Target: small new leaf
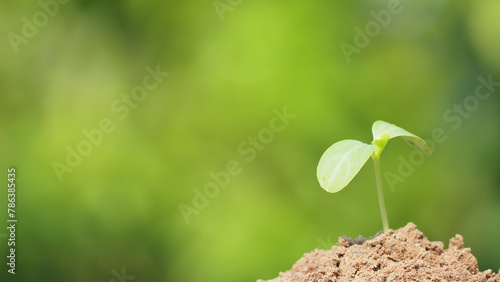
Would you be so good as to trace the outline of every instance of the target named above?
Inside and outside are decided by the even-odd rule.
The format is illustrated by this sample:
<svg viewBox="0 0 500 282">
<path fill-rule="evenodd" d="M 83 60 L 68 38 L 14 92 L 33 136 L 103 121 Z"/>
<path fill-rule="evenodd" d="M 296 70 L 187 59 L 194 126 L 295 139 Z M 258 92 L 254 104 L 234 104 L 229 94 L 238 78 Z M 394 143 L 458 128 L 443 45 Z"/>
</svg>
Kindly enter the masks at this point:
<svg viewBox="0 0 500 282">
<path fill-rule="evenodd" d="M 432 152 L 429 146 L 424 140 L 417 136 L 393 124 L 388 123 L 384 121 L 379 120 L 373 123 L 372 130 L 374 140 L 380 140 L 385 133 L 389 136 L 389 139 L 400 136 L 403 137 L 408 144 L 419 150 L 428 156 L 431 155 Z"/>
<path fill-rule="evenodd" d="M 329 147 L 322 156 L 318 165 L 317 172 L 317 178 L 322 188 L 331 193 L 337 192 L 344 188 L 354 177 L 359 172 L 361 168 L 371 156 L 377 145 L 370 144 L 366 144 L 356 140 L 344 140 L 336 143 Z"/>
<path fill-rule="evenodd" d="M 392 138 L 401 136 L 412 146 L 423 152 L 426 155 L 431 155 L 432 152 L 428 144 L 421 138 L 395 125 L 380 120 L 373 123 L 372 130 L 374 139 L 371 144 L 366 144 L 356 140 L 345 140 L 337 142 L 325 151 L 320 160 L 317 170 L 317 178 L 322 188 L 331 193 L 337 192 L 344 188 L 354 177 L 371 156 L 374 161 L 376 179 L 377 191 L 384 232 L 388 231 L 389 227 L 387 215 L 383 198 L 382 181 L 379 158 L 387 143 Z"/>
</svg>

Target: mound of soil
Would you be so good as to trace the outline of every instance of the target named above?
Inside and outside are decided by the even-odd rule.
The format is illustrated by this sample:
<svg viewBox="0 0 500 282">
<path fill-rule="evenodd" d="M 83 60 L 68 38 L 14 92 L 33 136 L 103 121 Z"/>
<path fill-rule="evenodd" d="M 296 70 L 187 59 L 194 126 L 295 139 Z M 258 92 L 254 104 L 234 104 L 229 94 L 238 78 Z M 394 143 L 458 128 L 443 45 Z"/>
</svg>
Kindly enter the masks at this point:
<svg viewBox="0 0 500 282">
<path fill-rule="evenodd" d="M 374 238 L 366 239 L 360 237 L 353 239 L 346 237 L 339 237 L 339 246 L 333 246 L 331 250 L 317 250 L 306 254 L 294 264 L 291 270 L 279 273 L 279 277 L 268 281 L 278 282 L 289 281 L 400 281 L 404 280 L 423 281 L 495 281 L 500 282 L 500 274 L 495 274 L 490 270 L 479 272 L 476 258 L 471 254 L 470 249 L 463 247 L 463 239 L 461 235 L 457 235 L 449 240 L 449 248 L 444 251 L 442 242 L 431 242 L 417 229 L 415 224 L 409 222 L 405 227 L 378 234 Z"/>
</svg>

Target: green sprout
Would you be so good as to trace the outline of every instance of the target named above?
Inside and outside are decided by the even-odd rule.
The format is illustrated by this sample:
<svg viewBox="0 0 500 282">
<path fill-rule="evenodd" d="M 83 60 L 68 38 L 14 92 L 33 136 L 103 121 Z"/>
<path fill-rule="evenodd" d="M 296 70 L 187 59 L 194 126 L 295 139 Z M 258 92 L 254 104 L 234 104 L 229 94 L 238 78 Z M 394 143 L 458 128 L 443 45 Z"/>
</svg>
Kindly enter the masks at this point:
<svg viewBox="0 0 500 282">
<path fill-rule="evenodd" d="M 373 123 L 372 130 L 374 140 L 369 145 L 356 140 L 343 140 L 334 144 L 325 151 L 319 162 L 317 170 L 317 178 L 322 188 L 331 193 L 337 192 L 343 189 L 354 177 L 360 170 L 371 155 L 374 162 L 377 191 L 384 232 L 389 231 L 389 226 L 384 202 L 382 186 L 382 180 L 380 166 L 380 156 L 386 145 L 389 139 L 400 136 L 404 138 L 408 144 L 412 146 L 429 156 L 432 152 L 428 144 L 421 138 L 395 125 L 380 120 Z"/>
</svg>

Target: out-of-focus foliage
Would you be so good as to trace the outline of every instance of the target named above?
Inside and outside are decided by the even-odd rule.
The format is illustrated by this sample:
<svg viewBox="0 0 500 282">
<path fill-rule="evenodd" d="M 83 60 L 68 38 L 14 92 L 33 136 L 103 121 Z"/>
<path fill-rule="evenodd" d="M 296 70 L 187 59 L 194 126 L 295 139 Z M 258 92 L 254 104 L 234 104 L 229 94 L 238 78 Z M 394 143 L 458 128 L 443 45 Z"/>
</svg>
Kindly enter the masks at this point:
<svg viewBox="0 0 500 282">
<path fill-rule="evenodd" d="M 480 269 L 500 269 L 500 180 L 498 172 L 500 165 L 500 87 L 491 83 L 476 91 L 486 80 L 500 81 L 500 4 L 496 1 L 325 1 L 217 1 L 217 10 L 212 1 L 67 1 L 3 1 L 0 5 L 0 124 L 0 156 L 6 184 L 8 166 L 17 168 L 17 273 L 14 277 L 5 271 L 8 254 L 6 220 L 7 186 L 0 215 L 0 247 L 4 269 L 0 274 L 0 281 L 113 281 L 123 270 L 137 281 L 250 281 L 278 276 L 278 272 L 288 269 L 304 253 L 317 248 L 329 248 L 339 235 L 373 235 L 381 228 L 372 164 L 362 169 L 349 188 L 330 196 L 318 184 L 315 171 L 321 155 L 331 144 L 343 139 L 371 140 L 370 126 L 378 118 L 396 124 L 430 141 L 435 154 L 423 160 L 413 158 L 404 141 L 396 141 L 383 153 L 382 171 L 404 176 L 391 186 L 384 183 L 390 227 L 397 228 L 412 220 L 432 240 L 445 242 L 459 232 L 478 260 Z M 59 181 L 52 163 L 65 164 L 68 153 L 90 138 L 83 134 L 100 127 L 103 120 L 111 121 L 114 129 L 89 149 L 80 145 L 80 151 L 89 153 Z M 148 67 L 170 73 L 138 103 L 120 99 L 142 85 Z M 13 47 L 11 34 L 24 37 Z M 285 108 L 290 118 L 284 122 L 279 117 Z M 353 53 L 345 58 L 346 43 Z M 40 3 L 57 3 L 50 9 Z"/>
</svg>

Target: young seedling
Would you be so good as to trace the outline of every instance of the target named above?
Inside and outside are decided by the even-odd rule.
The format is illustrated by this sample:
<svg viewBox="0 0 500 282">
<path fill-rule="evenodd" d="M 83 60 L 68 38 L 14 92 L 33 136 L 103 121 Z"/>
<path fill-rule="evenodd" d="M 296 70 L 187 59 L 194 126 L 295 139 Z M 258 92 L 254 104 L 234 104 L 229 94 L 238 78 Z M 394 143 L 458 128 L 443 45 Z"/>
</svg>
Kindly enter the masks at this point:
<svg viewBox="0 0 500 282">
<path fill-rule="evenodd" d="M 317 170 L 317 178 L 322 188 L 331 193 L 335 193 L 343 189 L 354 177 L 360 170 L 371 155 L 374 162 L 377 191 L 384 232 L 389 231 L 389 226 L 383 197 L 382 182 L 379 158 L 389 139 L 400 136 L 404 138 L 408 144 L 412 146 L 429 156 L 432 152 L 428 144 L 421 138 L 395 125 L 380 120 L 375 122 L 372 127 L 373 141 L 369 145 L 356 140 L 345 140 L 337 142 L 327 149 L 320 159 Z"/>
</svg>

